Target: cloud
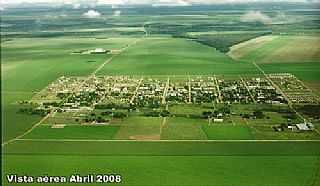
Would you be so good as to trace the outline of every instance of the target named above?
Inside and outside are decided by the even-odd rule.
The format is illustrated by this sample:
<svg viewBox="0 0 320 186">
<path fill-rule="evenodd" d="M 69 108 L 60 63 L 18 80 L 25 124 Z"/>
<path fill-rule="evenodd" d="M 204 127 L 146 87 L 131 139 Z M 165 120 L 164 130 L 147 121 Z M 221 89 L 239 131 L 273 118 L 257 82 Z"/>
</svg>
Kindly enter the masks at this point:
<svg viewBox="0 0 320 186">
<path fill-rule="evenodd" d="M 102 15 L 97 11 L 93 10 L 89 10 L 89 11 L 83 14 L 83 16 L 87 17 L 88 18 L 98 18 Z"/>
<path fill-rule="evenodd" d="M 73 9 L 78 9 L 82 6 L 81 5 L 80 3 L 74 3 L 73 5 L 72 3 Z"/>
<path fill-rule="evenodd" d="M 117 10 L 113 12 L 113 16 L 118 17 L 121 15 L 121 11 L 119 10 Z"/>
<path fill-rule="evenodd" d="M 250 11 L 240 17 L 240 20 L 243 22 L 260 22 L 264 24 L 271 24 L 272 22 L 272 18 L 267 15 L 264 14 L 259 11 Z"/>
<path fill-rule="evenodd" d="M 236 3 L 269 2 L 303 2 L 308 3 L 306 2 L 319 3 L 320 1 L 320 0 L 0 0 L 2 4 L 16 4 L 24 2 L 33 3 L 52 3 L 73 4 L 78 3 L 83 4 L 108 5 L 133 5 L 144 4 L 156 6 L 184 6 L 196 4 L 225 4 Z"/>
<path fill-rule="evenodd" d="M 161 6 L 187 6 L 191 5 L 191 2 L 189 2 L 186 0 L 158 0 L 158 1 L 152 4 L 152 6 L 156 7 Z"/>
<path fill-rule="evenodd" d="M 128 2 L 124 0 L 98 0 L 97 3 L 99 5 L 123 5 L 128 4 Z"/>
</svg>

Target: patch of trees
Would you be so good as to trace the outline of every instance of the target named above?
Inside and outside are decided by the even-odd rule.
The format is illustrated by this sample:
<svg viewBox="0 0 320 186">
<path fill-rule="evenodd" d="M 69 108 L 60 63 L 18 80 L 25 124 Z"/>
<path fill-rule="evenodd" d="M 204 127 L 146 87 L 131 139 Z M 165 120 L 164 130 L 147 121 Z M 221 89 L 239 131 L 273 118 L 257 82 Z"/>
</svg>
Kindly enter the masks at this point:
<svg viewBox="0 0 320 186">
<path fill-rule="evenodd" d="M 126 117 L 129 115 L 127 113 L 123 112 L 108 111 L 105 111 L 100 113 L 102 114 L 100 115 L 105 116 L 111 116 L 115 118 L 121 118 L 121 119 Z"/>
<path fill-rule="evenodd" d="M 20 108 L 18 111 L 18 113 L 28 114 L 31 115 L 36 115 L 45 116 L 51 111 L 43 109 L 27 108 Z"/>
<path fill-rule="evenodd" d="M 206 111 L 202 112 L 201 118 L 212 118 L 221 117 L 225 115 L 229 115 L 231 113 L 231 109 L 229 105 L 223 105 L 223 106 L 216 108 L 212 111 Z"/>
<path fill-rule="evenodd" d="M 152 111 L 144 112 L 144 113 L 143 115 L 147 117 L 161 117 L 159 116 L 163 117 L 167 117 L 170 116 L 170 112 L 167 110 L 163 110 L 161 111 Z"/>
<path fill-rule="evenodd" d="M 298 112 L 300 112 L 310 117 L 313 117 L 319 119 L 320 117 L 320 105 L 305 105 L 301 106 L 298 106 L 297 108 Z"/>
<path fill-rule="evenodd" d="M 104 118 L 101 116 L 96 116 L 93 112 L 91 115 L 86 117 L 84 120 L 86 123 L 94 122 L 99 123 L 105 123 L 109 122 L 109 120 Z"/>
<path fill-rule="evenodd" d="M 134 109 L 135 107 L 131 105 L 127 104 L 123 104 L 109 103 L 105 103 L 103 104 L 99 104 L 95 105 L 95 109 Z"/>
<path fill-rule="evenodd" d="M 218 34 L 202 35 L 195 37 L 191 37 L 191 38 L 200 43 L 206 45 L 216 48 L 219 51 L 225 53 L 229 52 L 231 46 L 238 44 L 242 42 L 247 41 L 254 38 L 262 36 L 271 34 L 271 32 L 259 32 L 255 33 L 250 33 L 230 34 Z"/>
<path fill-rule="evenodd" d="M 256 110 L 251 113 L 253 114 L 248 113 L 240 114 L 241 117 L 247 119 L 253 118 L 254 119 L 262 119 L 266 117 L 262 110 Z M 270 119 L 268 116 L 267 119 Z"/>
</svg>

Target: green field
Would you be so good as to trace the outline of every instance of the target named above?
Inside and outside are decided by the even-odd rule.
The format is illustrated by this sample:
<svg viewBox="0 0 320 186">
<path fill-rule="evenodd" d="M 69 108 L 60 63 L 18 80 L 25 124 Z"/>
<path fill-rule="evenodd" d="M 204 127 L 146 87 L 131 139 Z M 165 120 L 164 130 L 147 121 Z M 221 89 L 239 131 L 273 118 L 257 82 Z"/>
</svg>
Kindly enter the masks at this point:
<svg viewBox="0 0 320 186">
<path fill-rule="evenodd" d="M 202 140 L 206 139 L 206 135 L 205 134 L 202 130 L 201 128 L 201 124 L 205 123 L 207 121 L 203 120 L 186 118 L 181 118 L 178 117 L 174 118 L 167 118 L 166 122 L 162 128 L 161 139 L 177 140 L 180 139 L 185 140 L 189 139 L 194 140 Z"/>
<path fill-rule="evenodd" d="M 44 173 L 51 175 L 71 175 L 75 170 L 82 175 L 104 172 L 109 172 L 121 174 L 123 180 L 122 184 L 114 184 L 118 185 L 145 186 L 150 185 L 166 186 L 171 185 L 183 185 L 190 186 L 199 185 L 226 186 L 234 185 L 243 186 L 256 186 L 257 183 L 262 186 L 299 186 L 303 184 L 311 185 L 315 176 L 314 172 L 317 168 L 319 160 L 316 156 L 106 156 L 82 156 L 22 155 L 10 155 L 5 158 L 7 163 L 4 167 L 7 172 L 14 172 L 21 174 L 27 172 L 31 172 L 35 175 L 41 175 Z M 88 169 L 88 164 L 94 168 L 94 173 Z M 15 165 L 21 165 L 17 171 Z M 60 184 L 63 185 L 73 185 L 71 184 Z M 229 177 L 233 179 L 225 180 Z M 79 185 L 87 185 L 85 184 L 76 184 Z"/>
<path fill-rule="evenodd" d="M 115 137 L 115 139 L 124 139 L 141 140 L 145 140 L 160 139 L 160 126 L 161 120 L 160 118 L 146 117 L 130 117 L 126 119 L 117 123 L 120 127 L 119 131 L 118 132 Z"/>
<path fill-rule="evenodd" d="M 112 139 L 119 129 L 119 127 L 117 126 L 88 126 L 70 125 L 66 126 L 63 128 L 53 128 L 49 125 L 41 125 L 37 127 L 37 128 L 23 138 L 38 139 Z"/>
<path fill-rule="evenodd" d="M 203 126 L 203 130 L 204 130 L 208 138 L 208 139 L 213 140 L 229 140 L 227 139 L 234 140 L 242 140 L 253 139 L 253 136 L 249 128 L 245 126 L 237 126 L 225 125 L 219 126 L 219 124 L 211 124 L 210 126 L 206 125 Z"/>
<path fill-rule="evenodd" d="M 320 58 L 319 37 L 317 36 L 276 36 L 272 39 L 264 39 L 268 41 L 262 42 L 264 41 L 252 43 L 249 41 L 247 45 L 243 42 L 243 46 L 233 51 L 238 56 L 240 60 L 250 61 L 254 61 L 258 63 L 296 63 L 315 62 L 319 62 Z M 264 38 L 270 37 L 268 36 Z"/>
<path fill-rule="evenodd" d="M 139 42 L 117 57 L 108 65 L 103 68 L 98 74 L 101 75 L 167 75 L 208 74 L 232 74 L 247 73 L 256 74 L 260 72 L 250 63 L 241 63 L 233 61 L 232 59 L 210 47 L 202 45 L 193 41 L 183 40 L 185 39 L 161 38 L 146 38 Z"/>
<path fill-rule="evenodd" d="M 218 186 L 223 185 L 227 186 L 236 184 L 240 186 L 254 185 L 262 180 L 261 185 L 270 186 L 279 186 L 279 184 L 287 186 L 298 186 L 302 184 L 312 184 L 317 178 L 317 170 L 319 162 L 319 142 L 134 142 L 104 142 L 84 141 L 80 142 L 18 141 L 5 147 L 6 154 L 5 159 L 5 173 L 13 172 L 22 173 L 27 172 L 32 175 L 41 175 L 45 173 L 52 175 L 71 175 L 75 170 L 82 175 L 93 173 L 109 172 L 121 174 L 123 178 L 123 185 L 193 185 L 198 184 Z M 234 177 L 226 182 L 225 177 Z M 95 169 L 88 169 L 89 164 Z M 250 174 L 251 180 L 247 179 Z"/>
<path fill-rule="evenodd" d="M 215 75 L 226 78 L 252 77 L 257 74 L 263 75 L 252 62 L 256 62 L 266 73 L 293 73 L 320 95 L 319 83 L 320 79 L 319 11 L 318 4 L 277 2 L 269 3 L 217 4 L 190 6 L 105 6 L 96 1 L 86 4 L 80 0 L 80 9 L 68 4 L 47 7 L 47 5 L 35 6 L 26 2 L 20 7 L 1 8 L 1 99 L 2 143 L 15 138 L 8 144 L 2 145 L 1 160 L 2 185 L 76 185 L 72 184 L 9 184 L 6 180 L 6 174 L 12 174 L 36 176 L 45 175 L 67 176 L 73 174 L 121 174 L 123 183 L 116 185 L 135 186 L 312 186 L 320 186 L 320 136 L 317 131 L 297 132 L 288 131 L 275 132 L 271 126 L 287 123 L 288 119 L 279 110 L 288 108 L 288 105 L 277 106 L 265 104 L 235 104 L 229 105 L 220 103 L 194 104 L 174 104 L 162 105 L 158 108 L 144 107 L 134 107 L 99 109 L 87 108 L 82 112 L 58 112 L 38 124 L 43 116 L 18 112 L 23 106 L 18 102 L 29 100 L 59 77 L 64 76 L 114 75 L 156 77 L 165 82 L 170 74 L 170 83 L 202 75 Z M 223 107 L 231 108 L 229 113 L 223 113 L 223 123 L 210 123 L 204 113 L 218 111 Z M 72 53 L 97 48 L 112 50 L 112 53 L 95 55 Z M 257 19 L 252 21 L 243 19 L 249 11 L 254 11 L 265 19 L 270 19 L 270 24 Z M 88 117 L 99 116 L 109 120 L 102 124 L 84 120 Z M 101 15 L 90 19 L 84 15 L 90 9 L 98 11 Z M 302 115 L 313 122 L 316 129 L 320 130 L 319 118 Z M 252 113 L 259 109 L 263 110 L 264 118 L 253 118 Z M 156 116 L 166 108 L 170 114 L 165 117 Z M 114 116 L 116 112 L 126 113 L 126 117 L 121 119 Z M 200 36 L 216 45 L 195 40 Z M 219 46 L 228 51 L 231 46 L 231 52 L 225 54 L 219 51 Z M 156 112 L 154 117 L 146 117 L 147 112 Z M 56 124 L 65 125 L 64 128 L 51 128 Z M 292 122 L 303 122 L 299 117 Z M 117 10 L 121 10 L 121 15 L 115 15 Z M 237 44 L 255 37 L 259 38 Z M 243 114 L 251 115 L 247 120 Z M 179 3 L 189 3 L 189 1 L 179 1 Z M 258 37 L 264 34 L 271 34 L 264 37 Z M 108 98 L 104 97 L 104 101 L 109 102 Z"/>
<path fill-rule="evenodd" d="M 117 38 L 104 40 L 100 40 L 84 38 L 53 38 L 48 39 L 40 38 L 38 39 L 22 39 L 10 41 L 1 44 L 1 60 L 2 82 L 1 87 L 2 91 L 1 95 L 3 100 L 2 104 L 4 109 L 2 112 L 2 117 L 3 123 L 11 123 L 2 129 L 2 139 L 7 140 L 13 138 L 32 126 L 40 118 L 36 116 L 31 117 L 23 115 L 16 115 L 19 108 L 18 101 L 29 100 L 36 91 L 39 91 L 46 87 L 47 85 L 61 76 L 71 76 L 88 75 L 94 71 L 100 65 L 110 57 L 110 55 L 75 55 L 70 53 L 82 49 L 92 49 L 100 47 L 108 49 L 119 49 L 135 39 L 129 38 Z"/>
</svg>

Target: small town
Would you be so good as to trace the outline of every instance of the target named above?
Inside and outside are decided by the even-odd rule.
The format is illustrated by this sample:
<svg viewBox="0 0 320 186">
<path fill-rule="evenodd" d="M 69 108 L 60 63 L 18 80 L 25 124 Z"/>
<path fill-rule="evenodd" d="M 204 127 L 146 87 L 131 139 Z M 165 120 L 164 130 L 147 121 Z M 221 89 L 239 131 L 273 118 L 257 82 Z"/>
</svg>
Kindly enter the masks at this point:
<svg viewBox="0 0 320 186">
<path fill-rule="evenodd" d="M 79 109 L 82 107 L 93 107 L 98 104 L 108 103 L 133 105 L 139 107 L 160 107 L 161 105 L 185 103 L 190 104 L 212 103 L 241 104 L 255 103 L 260 104 L 286 104 L 290 103 L 301 104 L 315 104 L 319 103 L 319 98 L 315 95 L 300 81 L 291 74 L 271 74 L 266 77 L 252 77 L 248 78 L 240 77 L 233 79 L 215 76 L 171 77 L 141 77 L 119 76 L 104 76 L 98 77 L 94 76 L 88 77 L 61 77 L 37 94 L 31 101 L 37 103 L 41 106 L 48 105 L 54 107 L 58 104 L 61 109 L 67 110 L 72 109 Z"/>
</svg>

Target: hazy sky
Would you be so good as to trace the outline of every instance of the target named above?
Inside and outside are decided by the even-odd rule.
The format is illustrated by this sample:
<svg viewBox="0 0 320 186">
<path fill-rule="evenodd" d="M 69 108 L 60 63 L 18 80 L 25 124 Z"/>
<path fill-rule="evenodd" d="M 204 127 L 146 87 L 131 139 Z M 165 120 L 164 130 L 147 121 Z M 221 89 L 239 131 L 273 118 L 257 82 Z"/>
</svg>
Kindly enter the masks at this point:
<svg viewBox="0 0 320 186">
<path fill-rule="evenodd" d="M 131 4 L 160 4 L 184 5 L 188 5 L 197 3 L 204 4 L 225 3 L 233 3 L 254 2 L 280 2 L 278 1 L 287 2 L 311 2 L 309 1 L 319 2 L 320 0 L 0 0 L 1 3 L 6 4 L 12 4 L 24 2 L 33 3 L 43 2 L 46 3 L 63 3 L 67 4 L 82 3 L 90 2 L 98 4 L 120 5 Z"/>
</svg>

